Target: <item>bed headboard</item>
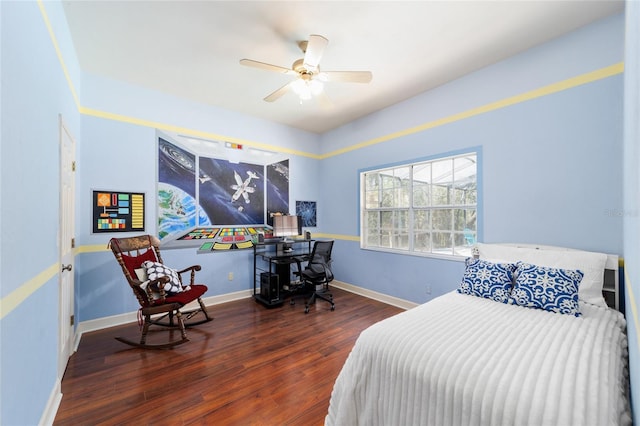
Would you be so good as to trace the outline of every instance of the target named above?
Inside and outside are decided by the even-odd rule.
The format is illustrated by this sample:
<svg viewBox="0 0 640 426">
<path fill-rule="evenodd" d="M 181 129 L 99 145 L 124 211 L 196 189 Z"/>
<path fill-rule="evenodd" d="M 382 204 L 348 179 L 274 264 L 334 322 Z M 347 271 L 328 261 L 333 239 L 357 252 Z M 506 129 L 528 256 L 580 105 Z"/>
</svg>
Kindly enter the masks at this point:
<svg viewBox="0 0 640 426">
<path fill-rule="evenodd" d="M 604 272 L 603 296 L 609 307 L 617 310 L 624 314 L 624 296 L 620 293 L 619 278 L 619 255 L 607 254 Z M 555 246 L 520 243 L 501 243 L 491 244 L 495 245 L 515 247 L 532 248 L 540 250 L 552 250 L 583 251 L 570 248 Z M 480 253 L 475 245 L 472 250 L 473 257 L 478 258 Z"/>
</svg>

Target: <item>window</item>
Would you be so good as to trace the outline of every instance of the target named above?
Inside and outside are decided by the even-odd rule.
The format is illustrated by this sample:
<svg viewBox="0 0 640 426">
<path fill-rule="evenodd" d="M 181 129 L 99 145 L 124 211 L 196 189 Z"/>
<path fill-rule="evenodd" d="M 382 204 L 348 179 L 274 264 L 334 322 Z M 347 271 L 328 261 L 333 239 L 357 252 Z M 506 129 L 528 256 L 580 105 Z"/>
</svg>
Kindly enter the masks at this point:
<svg viewBox="0 0 640 426">
<path fill-rule="evenodd" d="M 473 152 L 426 161 L 361 172 L 361 247 L 375 250 L 402 251 L 417 254 L 431 254 L 461 256 L 469 256 L 477 234 L 477 154 Z"/>
</svg>

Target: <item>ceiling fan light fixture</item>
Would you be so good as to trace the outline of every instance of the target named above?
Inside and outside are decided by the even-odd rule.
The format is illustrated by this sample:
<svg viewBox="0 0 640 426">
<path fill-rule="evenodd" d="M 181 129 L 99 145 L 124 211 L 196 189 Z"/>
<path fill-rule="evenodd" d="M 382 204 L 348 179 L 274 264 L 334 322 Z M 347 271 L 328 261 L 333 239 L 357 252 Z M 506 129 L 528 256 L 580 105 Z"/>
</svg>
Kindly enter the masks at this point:
<svg viewBox="0 0 640 426">
<path fill-rule="evenodd" d="M 297 44 L 304 54 L 304 58 L 296 60 L 290 68 L 283 67 L 249 59 L 241 59 L 239 64 L 297 77 L 297 79 L 286 84 L 264 98 L 265 102 L 274 102 L 290 91 L 294 92 L 299 98 L 301 103 L 315 96 L 319 97 L 321 102 L 327 99 L 323 94 L 323 83 L 328 82 L 369 83 L 373 74 L 369 71 L 321 71 L 320 62 L 328 42 L 324 36 L 311 34 L 308 41 L 302 41 Z"/>
<path fill-rule="evenodd" d="M 301 100 L 308 100 L 315 96 L 319 95 L 323 90 L 323 84 L 316 80 L 309 79 L 307 80 L 300 78 L 291 83 L 291 87 L 295 94 L 296 93 Z"/>
</svg>

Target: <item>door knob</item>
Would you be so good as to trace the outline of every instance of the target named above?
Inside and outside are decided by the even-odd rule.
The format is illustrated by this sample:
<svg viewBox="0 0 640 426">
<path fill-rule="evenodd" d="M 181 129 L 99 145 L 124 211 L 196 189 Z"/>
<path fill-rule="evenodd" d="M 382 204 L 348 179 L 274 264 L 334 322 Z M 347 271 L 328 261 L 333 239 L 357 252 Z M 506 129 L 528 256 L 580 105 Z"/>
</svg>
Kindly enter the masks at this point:
<svg viewBox="0 0 640 426">
<path fill-rule="evenodd" d="M 71 271 L 72 269 L 72 264 L 64 265 L 63 263 L 62 268 L 62 272 L 67 271 Z"/>
</svg>

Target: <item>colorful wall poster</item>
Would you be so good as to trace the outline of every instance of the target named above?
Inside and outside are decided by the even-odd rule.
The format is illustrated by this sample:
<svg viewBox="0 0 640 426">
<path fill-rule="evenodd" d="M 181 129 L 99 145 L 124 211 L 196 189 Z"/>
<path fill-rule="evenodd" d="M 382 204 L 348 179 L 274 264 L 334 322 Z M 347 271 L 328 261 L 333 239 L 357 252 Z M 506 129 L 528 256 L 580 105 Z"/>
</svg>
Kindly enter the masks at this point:
<svg viewBox="0 0 640 426">
<path fill-rule="evenodd" d="M 97 191 L 93 190 L 93 233 L 114 232 L 121 232 L 144 231 L 145 227 L 145 194 L 133 192 Z"/>
<path fill-rule="evenodd" d="M 242 226 L 270 223 L 270 214 L 275 212 L 289 214 L 289 159 L 268 165 L 234 161 L 198 155 L 159 136 L 158 141 L 158 234 L 161 240 L 168 237 L 183 241 L 182 237 L 197 228 L 202 228 L 237 225 Z"/>
</svg>

